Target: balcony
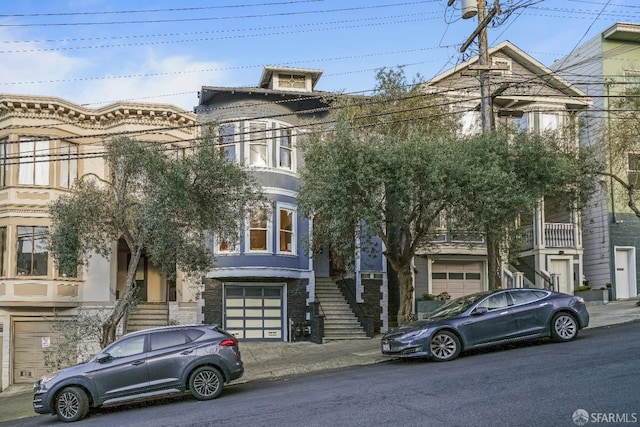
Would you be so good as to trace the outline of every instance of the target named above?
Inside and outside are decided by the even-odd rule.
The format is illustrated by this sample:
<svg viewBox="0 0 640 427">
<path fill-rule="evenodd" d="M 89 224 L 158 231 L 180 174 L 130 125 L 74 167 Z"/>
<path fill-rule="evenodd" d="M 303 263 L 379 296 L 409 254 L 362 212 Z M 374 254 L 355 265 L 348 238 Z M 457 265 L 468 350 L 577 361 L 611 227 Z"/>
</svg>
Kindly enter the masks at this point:
<svg viewBox="0 0 640 427">
<path fill-rule="evenodd" d="M 540 247 L 555 248 L 574 248 L 577 246 L 576 239 L 576 225 L 571 223 L 545 223 L 541 242 L 537 242 L 533 226 L 522 227 L 519 231 L 521 240 L 521 246 L 522 250 L 527 250 Z"/>
</svg>

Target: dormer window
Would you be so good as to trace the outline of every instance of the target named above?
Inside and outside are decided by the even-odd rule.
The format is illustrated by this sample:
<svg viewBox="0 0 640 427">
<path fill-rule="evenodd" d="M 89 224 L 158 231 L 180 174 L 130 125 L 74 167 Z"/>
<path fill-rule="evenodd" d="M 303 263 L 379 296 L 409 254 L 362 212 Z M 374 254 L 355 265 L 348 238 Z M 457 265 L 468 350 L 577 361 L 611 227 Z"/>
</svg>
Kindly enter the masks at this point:
<svg viewBox="0 0 640 427">
<path fill-rule="evenodd" d="M 306 87 L 306 79 L 305 75 L 301 74 L 289 74 L 281 73 L 277 75 L 279 80 L 278 87 L 281 89 L 299 89 L 304 90 Z"/>
</svg>

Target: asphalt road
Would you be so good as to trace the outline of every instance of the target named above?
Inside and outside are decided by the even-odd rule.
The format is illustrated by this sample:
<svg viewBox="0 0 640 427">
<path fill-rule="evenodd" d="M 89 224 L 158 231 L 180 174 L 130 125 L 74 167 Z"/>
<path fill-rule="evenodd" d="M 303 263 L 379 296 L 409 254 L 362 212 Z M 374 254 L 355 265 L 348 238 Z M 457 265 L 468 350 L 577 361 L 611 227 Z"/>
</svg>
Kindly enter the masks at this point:
<svg viewBox="0 0 640 427">
<path fill-rule="evenodd" d="M 260 381 L 229 386 L 220 398 L 207 402 L 194 401 L 189 395 L 114 408 L 102 408 L 91 413 L 88 418 L 73 425 L 82 426 L 279 426 L 382 426 L 393 425 L 416 426 L 525 426 L 575 426 L 572 415 L 583 408 L 589 425 L 619 426 L 640 425 L 640 321 L 611 327 L 584 330 L 575 342 L 559 344 L 544 341 L 469 353 L 452 362 L 400 361 L 343 369 L 273 381 Z M 54 416 L 38 416 L 1 424 L 0 426 L 28 426 L 61 425 Z"/>
</svg>

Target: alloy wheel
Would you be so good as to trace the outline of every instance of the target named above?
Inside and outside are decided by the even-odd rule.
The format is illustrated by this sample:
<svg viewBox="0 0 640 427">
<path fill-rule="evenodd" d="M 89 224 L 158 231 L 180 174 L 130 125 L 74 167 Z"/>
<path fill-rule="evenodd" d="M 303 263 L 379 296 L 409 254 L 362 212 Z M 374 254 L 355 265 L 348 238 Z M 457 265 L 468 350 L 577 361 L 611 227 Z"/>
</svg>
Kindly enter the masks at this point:
<svg viewBox="0 0 640 427">
<path fill-rule="evenodd" d="M 73 392 L 69 391 L 65 391 L 59 396 L 57 406 L 58 412 L 62 418 L 67 419 L 73 419 L 78 413 L 80 409 L 80 403 L 78 397 Z"/>
<path fill-rule="evenodd" d="M 562 315 L 557 317 L 554 324 L 554 328 L 556 333 L 561 339 L 568 340 L 572 339 L 575 335 L 577 331 L 577 326 L 575 320 L 571 316 L 567 315 Z"/>
<path fill-rule="evenodd" d="M 203 370 L 198 373 L 194 379 L 193 384 L 194 389 L 201 395 L 206 397 L 214 395 L 220 386 L 220 382 L 218 377 L 213 371 L 209 370 Z"/>
<path fill-rule="evenodd" d="M 430 345 L 431 354 L 436 358 L 440 360 L 447 360 L 451 358 L 455 357 L 458 350 L 458 344 L 454 338 L 451 335 L 443 333 L 439 333 L 432 338 Z"/>
</svg>

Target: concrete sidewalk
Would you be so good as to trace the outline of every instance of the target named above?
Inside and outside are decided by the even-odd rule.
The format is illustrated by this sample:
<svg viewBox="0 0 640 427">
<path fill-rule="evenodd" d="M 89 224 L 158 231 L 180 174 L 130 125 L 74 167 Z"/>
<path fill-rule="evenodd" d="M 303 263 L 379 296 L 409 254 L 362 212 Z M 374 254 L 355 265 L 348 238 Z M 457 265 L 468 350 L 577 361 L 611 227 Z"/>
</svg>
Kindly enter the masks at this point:
<svg viewBox="0 0 640 427">
<path fill-rule="evenodd" d="M 389 360 L 380 354 L 380 335 L 371 339 L 364 339 L 345 341 L 330 341 L 321 345 L 308 342 L 240 342 L 240 348 L 245 367 L 245 375 L 231 384 L 237 384 L 258 380 L 273 379 L 343 367 L 371 364 Z M 603 327 L 632 321 L 640 320 L 640 307 L 635 306 L 637 300 L 614 301 L 605 305 L 589 306 L 590 322 L 589 328 Z M 36 416 L 31 406 L 32 392 L 32 384 L 17 384 L 0 393 L 0 422 L 27 417 Z"/>
</svg>

